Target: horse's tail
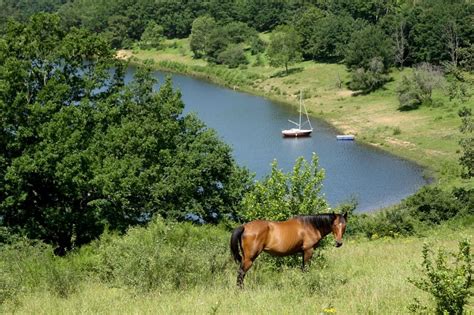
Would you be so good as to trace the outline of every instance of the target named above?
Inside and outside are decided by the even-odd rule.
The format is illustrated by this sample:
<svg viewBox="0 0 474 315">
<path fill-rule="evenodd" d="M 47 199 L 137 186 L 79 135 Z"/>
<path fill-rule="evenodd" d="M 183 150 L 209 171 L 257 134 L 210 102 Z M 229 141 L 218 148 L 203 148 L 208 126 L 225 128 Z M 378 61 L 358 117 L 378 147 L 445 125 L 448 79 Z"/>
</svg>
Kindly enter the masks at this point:
<svg viewBox="0 0 474 315">
<path fill-rule="evenodd" d="M 232 255 L 233 255 L 234 259 L 237 263 L 241 263 L 242 258 L 240 254 L 241 241 L 241 237 L 244 231 L 244 227 L 242 226 L 238 226 L 232 233 L 230 243 L 230 247 Z"/>
</svg>

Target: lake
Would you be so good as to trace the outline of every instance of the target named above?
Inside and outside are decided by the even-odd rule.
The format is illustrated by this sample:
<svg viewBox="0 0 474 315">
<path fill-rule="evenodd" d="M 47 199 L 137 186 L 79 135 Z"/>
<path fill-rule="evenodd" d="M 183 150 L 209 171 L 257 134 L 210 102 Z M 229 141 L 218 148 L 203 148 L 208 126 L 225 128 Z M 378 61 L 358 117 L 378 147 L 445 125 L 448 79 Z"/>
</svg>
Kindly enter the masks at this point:
<svg viewBox="0 0 474 315">
<path fill-rule="evenodd" d="M 282 138 L 281 130 L 293 127 L 287 120 L 298 121 L 298 109 L 274 101 L 221 87 L 205 81 L 181 75 L 172 74 L 174 87 L 181 90 L 186 113 L 195 112 L 210 127 L 216 130 L 221 138 L 233 148 L 234 157 L 238 163 L 256 174 L 257 179 L 267 176 L 271 169 L 270 163 L 276 159 L 280 168 L 290 172 L 296 159 L 303 155 L 309 162 L 314 151 L 319 157 L 320 166 L 326 170 L 323 191 L 330 205 L 334 206 L 353 197 L 358 201 L 357 212 L 366 212 L 396 203 L 414 192 L 421 186 L 426 184 L 422 168 L 410 162 L 369 146 L 361 144 L 356 141 L 337 141 L 335 129 L 322 120 L 311 118 L 313 129 L 312 136 L 307 138 Z M 154 75 L 159 81 L 158 87 L 167 74 L 157 71 Z M 126 80 L 131 80 L 135 67 L 129 67 Z"/>
</svg>

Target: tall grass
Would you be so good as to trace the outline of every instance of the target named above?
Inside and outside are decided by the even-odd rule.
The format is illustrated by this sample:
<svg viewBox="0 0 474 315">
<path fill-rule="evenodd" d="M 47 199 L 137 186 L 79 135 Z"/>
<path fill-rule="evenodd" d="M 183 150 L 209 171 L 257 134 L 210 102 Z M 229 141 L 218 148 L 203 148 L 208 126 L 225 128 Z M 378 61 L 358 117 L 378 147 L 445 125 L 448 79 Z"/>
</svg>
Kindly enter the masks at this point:
<svg viewBox="0 0 474 315">
<path fill-rule="evenodd" d="M 302 273 L 298 267 L 293 268 L 284 266 L 276 269 L 267 254 L 260 255 L 246 277 L 246 289 L 242 291 L 236 288 L 237 265 L 232 261 L 228 247 L 230 231 L 222 226 L 196 226 L 185 223 L 168 223 L 158 218 L 147 227 L 130 229 L 123 237 L 106 232 L 101 239 L 62 258 L 53 256 L 51 248 L 43 244 L 23 241 L 2 247 L 0 253 L 0 283 L 2 302 L 0 313 L 12 312 L 41 314 L 64 313 L 195 313 L 248 314 L 253 313 L 370 314 L 404 314 L 414 295 L 429 304 L 429 298 L 408 282 L 406 278 L 415 277 L 420 260 L 423 241 L 433 241 L 448 248 L 455 248 L 457 240 L 473 234 L 474 220 L 462 220 L 467 224 L 460 227 L 455 221 L 430 230 L 424 237 L 415 236 L 394 238 L 382 237 L 370 240 L 359 236 L 347 237 L 342 248 L 326 247 L 323 260 L 313 259 L 306 273 Z M 474 311 L 472 300 L 467 310 Z"/>
</svg>

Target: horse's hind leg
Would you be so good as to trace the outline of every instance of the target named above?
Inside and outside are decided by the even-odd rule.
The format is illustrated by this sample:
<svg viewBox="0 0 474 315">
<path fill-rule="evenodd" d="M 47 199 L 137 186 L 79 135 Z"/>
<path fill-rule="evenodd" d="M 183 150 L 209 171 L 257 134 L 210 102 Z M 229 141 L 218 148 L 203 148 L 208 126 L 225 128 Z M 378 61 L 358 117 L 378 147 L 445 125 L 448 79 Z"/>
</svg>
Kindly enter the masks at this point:
<svg viewBox="0 0 474 315">
<path fill-rule="evenodd" d="M 238 273 L 237 280 L 237 284 L 239 288 L 243 289 L 243 283 L 246 273 L 251 267 L 253 263 L 253 261 L 248 259 L 243 259 Z"/>
<path fill-rule="evenodd" d="M 242 239 L 242 259 L 240 268 L 238 273 L 237 280 L 237 284 L 239 288 L 243 288 L 243 283 L 245 275 L 250 268 L 253 264 L 253 262 L 263 250 L 263 243 L 256 245 L 255 239 L 251 240 L 247 239 L 244 234 L 244 236 Z M 252 237 L 255 238 L 255 236 Z"/>
</svg>

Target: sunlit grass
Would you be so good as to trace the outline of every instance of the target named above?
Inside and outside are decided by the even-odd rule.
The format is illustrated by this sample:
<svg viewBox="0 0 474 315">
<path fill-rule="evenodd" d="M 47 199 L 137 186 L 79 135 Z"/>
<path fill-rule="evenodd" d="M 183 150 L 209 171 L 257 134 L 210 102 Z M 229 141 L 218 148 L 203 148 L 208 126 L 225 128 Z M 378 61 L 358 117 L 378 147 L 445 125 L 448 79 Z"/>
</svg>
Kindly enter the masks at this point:
<svg viewBox="0 0 474 315">
<path fill-rule="evenodd" d="M 368 240 L 364 238 L 349 238 L 341 248 L 330 247 L 326 250 L 325 259 L 321 264 L 314 260 L 307 273 L 303 273 L 297 268 L 287 268 L 280 271 L 268 270 L 262 262 L 265 258 L 260 256 L 255 267 L 248 272 L 243 292 L 235 287 L 237 265 L 229 265 L 224 272 L 195 287 L 180 290 L 172 289 L 162 289 L 149 292 L 137 291 L 131 288 L 115 288 L 97 279 L 91 278 L 80 283 L 77 290 L 66 298 L 62 298 L 48 290 L 43 290 L 19 296 L 14 300 L 8 300 L 0 309 L 4 313 L 31 314 L 222 314 L 403 314 L 408 312 L 407 306 L 417 297 L 426 303 L 430 303 L 428 296 L 408 282 L 408 277 L 420 277 L 421 248 L 425 241 L 437 248 L 442 247 L 455 251 L 459 240 L 467 238 L 473 241 L 474 231 L 473 222 L 468 220 L 460 228 L 457 223 L 424 231 L 425 237 L 383 238 Z M 467 308 L 468 313 L 474 311 L 474 301 L 472 298 Z"/>
</svg>

